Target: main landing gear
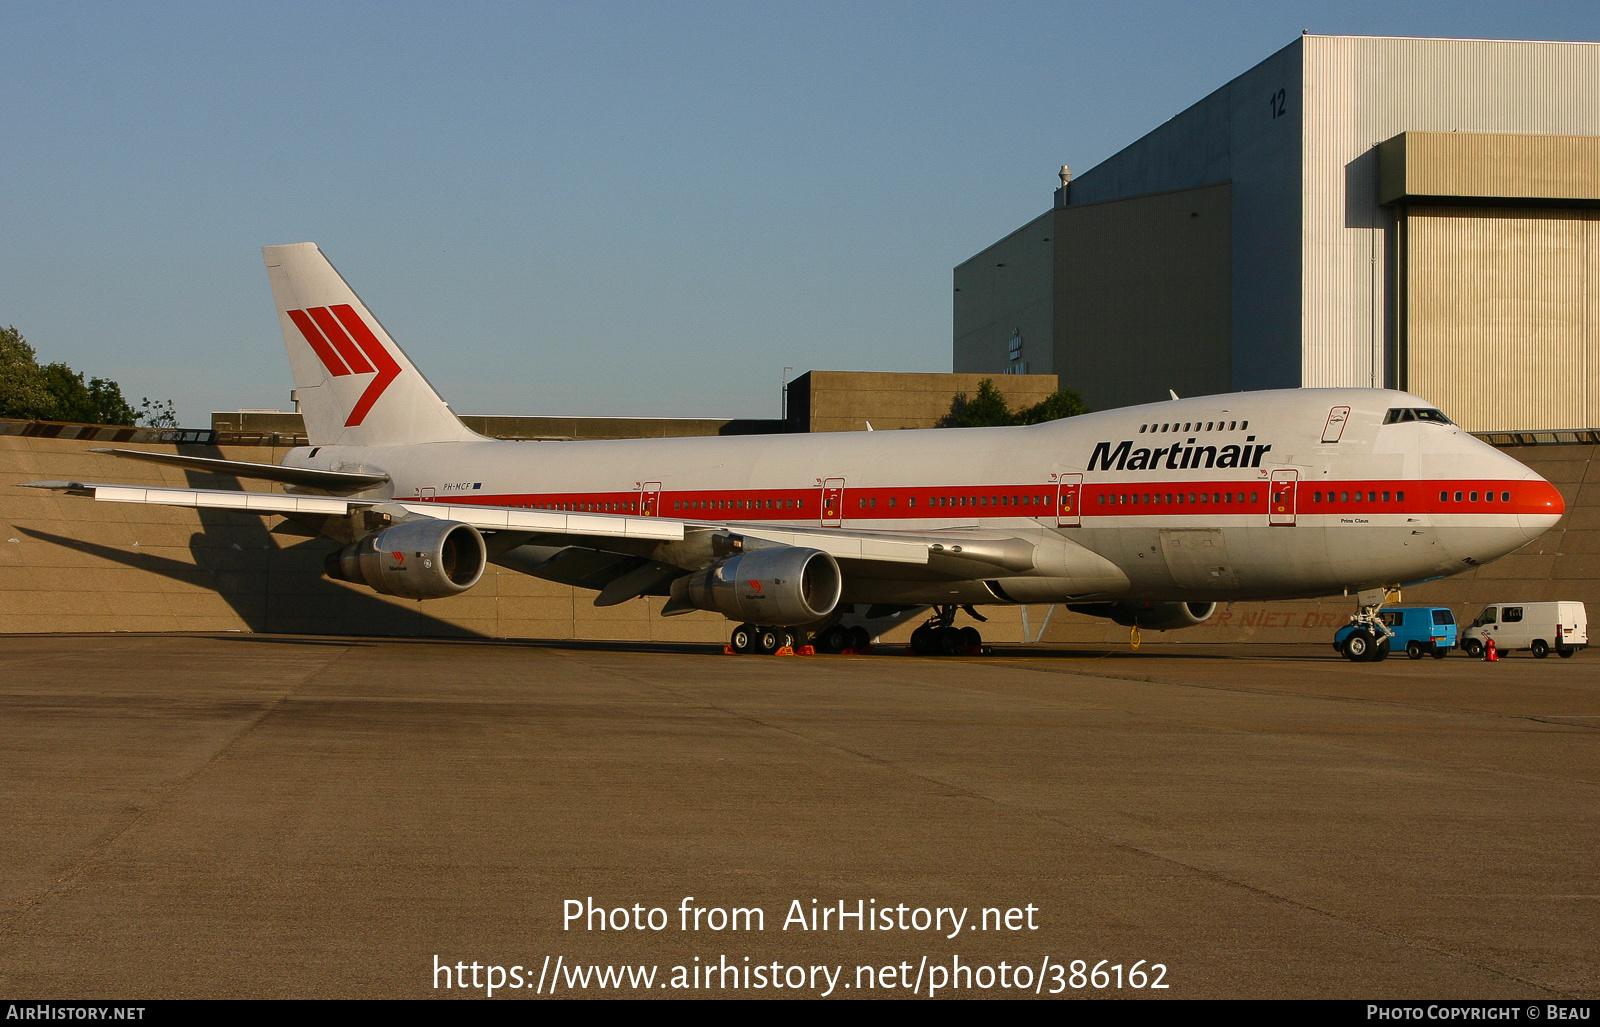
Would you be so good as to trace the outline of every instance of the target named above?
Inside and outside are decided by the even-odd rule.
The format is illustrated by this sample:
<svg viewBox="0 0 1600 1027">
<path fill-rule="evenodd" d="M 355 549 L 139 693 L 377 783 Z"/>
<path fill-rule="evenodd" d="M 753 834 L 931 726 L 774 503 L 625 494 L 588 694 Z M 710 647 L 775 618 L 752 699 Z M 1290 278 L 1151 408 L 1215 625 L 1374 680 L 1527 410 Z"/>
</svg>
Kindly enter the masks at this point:
<svg viewBox="0 0 1600 1027">
<path fill-rule="evenodd" d="M 982 636 L 976 628 L 969 626 L 958 628 L 952 624 L 958 607 L 953 605 L 935 607 L 935 616 L 913 631 L 910 642 L 913 653 L 917 656 L 974 654 L 982 648 Z M 977 617 L 975 612 L 968 606 L 967 611 Z"/>
<path fill-rule="evenodd" d="M 780 627 L 766 627 L 744 623 L 733 630 L 730 640 L 730 645 L 736 654 L 772 655 L 785 646 L 793 647 L 797 644 L 798 638 L 793 629 Z"/>
</svg>

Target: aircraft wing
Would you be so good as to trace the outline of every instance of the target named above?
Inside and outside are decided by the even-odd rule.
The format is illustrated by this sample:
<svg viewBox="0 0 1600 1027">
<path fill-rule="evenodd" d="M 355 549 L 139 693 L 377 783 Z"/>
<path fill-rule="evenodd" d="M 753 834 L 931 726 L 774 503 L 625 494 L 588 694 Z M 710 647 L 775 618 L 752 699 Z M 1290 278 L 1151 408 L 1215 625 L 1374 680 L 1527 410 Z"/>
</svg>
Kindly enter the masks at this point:
<svg viewBox="0 0 1600 1027">
<path fill-rule="evenodd" d="M 571 544 L 604 548 L 606 538 L 677 542 L 696 532 L 727 532 L 773 544 L 818 549 L 841 561 L 924 565 L 951 560 L 985 563 L 1001 570 L 1024 570 L 1031 566 L 1031 543 L 991 533 L 969 534 L 942 532 L 908 533 L 778 525 L 688 521 L 668 518 L 541 510 L 480 505 L 350 498 L 232 490 L 213 490 L 70 481 L 37 481 L 22 485 L 108 502 L 214 509 L 263 514 L 306 514 L 346 516 L 361 510 L 462 522 L 482 531 L 511 532 L 571 540 Z"/>
</svg>

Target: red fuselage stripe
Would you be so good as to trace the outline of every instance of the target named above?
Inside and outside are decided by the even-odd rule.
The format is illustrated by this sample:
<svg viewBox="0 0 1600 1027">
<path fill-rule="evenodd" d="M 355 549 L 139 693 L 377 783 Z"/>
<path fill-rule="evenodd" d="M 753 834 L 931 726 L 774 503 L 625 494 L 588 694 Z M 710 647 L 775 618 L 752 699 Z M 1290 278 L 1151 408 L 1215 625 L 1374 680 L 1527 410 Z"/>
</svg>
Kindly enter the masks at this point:
<svg viewBox="0 0 1600 1027">
<path fill-rule="evenodd" d="M 1287 507 L 1298 515 L 1535 514 L 1561 513 L 1564 505 L 1554 487 L 1543 481 L 1495 481 L 1419 480 L 1298 483 L 1294 489 L 1264 479 L 1251 481 L 1183 482 L 1181 493 L 1174 482 L 1082 484 L 1077 514 L 1082 519 L 1267 513 L 1274 489 L 1293 498 Z M 970 487 L 847 488 L 826 516 L 847 521 L 1024 518 L 1051 518 L 1073 514 L 1069 487 L 1018 485 Z M 756 521 L 814 520 L 824 514 L 824 489 L 815 487 L 795 490 L 664 490 L 654 495 L 655 515 L 678 519 Z M 436 502 L 611 513 L 639 513 L 643 494 L 631 491 L 492 495 L 461 491 L 428 497 Z"/>
</svg>

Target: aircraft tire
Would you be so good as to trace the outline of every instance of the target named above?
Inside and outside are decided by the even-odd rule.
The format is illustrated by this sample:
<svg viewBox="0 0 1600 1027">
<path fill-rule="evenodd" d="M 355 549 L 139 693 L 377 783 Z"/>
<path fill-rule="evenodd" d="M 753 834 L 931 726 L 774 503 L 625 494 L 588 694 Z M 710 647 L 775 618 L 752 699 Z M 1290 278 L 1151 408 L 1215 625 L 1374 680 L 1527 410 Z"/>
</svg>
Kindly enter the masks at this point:
<svg viewBox="0 0 1600 1027">
<path fill-rule="evenodd" d="M 1343 654 L 1350 662 L 1363 662 L 1370 658 L 1370 653 L 1373 647 L 1373 641 L 1370 634 L 1362 630 L 1353 631 L 1345 640 L 1342 649 Z"/>
<path fill-rule="evenodd" d="M 817 637 L 817 645 L 823 652 L 833 654 L 841 653 L 849 644 L 849 630 L 841 625 L 835 623 L 823 630 Z"/>
<path fill-rule="evenodd" d="M 1368 656 L 1368 660 L 1372 662 L 1379 662 L 1387 659 L 1390 654 L 1391 648 L 1390 641 L 1387 637 L 1376 642 L 1372 647 Z"/>
<path fill-rule="evenodd" d="M 756 630 L 755 626 L 745 622 L 734 629 L 730 638 L 730 645 L 737 654 L 749 654 L 755 652 Z"/>
<path fill-rule="evenodd" d="M 955 655 L 961 641 L 959 629 L 951 627 L 937 629 L 936 638 L 937 654 L 946 656 Z"/>
<path fill-rule="evenodd" d="M 1409 659 L 1414 660 L 1421 660 L 1426 654 L 1420 642 L 1414 640 L 1407 643 L 1406 648 L 1406 654 Z"/>
<path fill-rule="evenodd" d="M 963 646 L 976 648 L 981 646 L 982 640 L 980 632 L 975 627 L 967 626 L 960 629 L 961 643 Z"/>
<path fill-rule="evenodd" d="M 1549 643 L 1542 639 L 1534 639 L 1531 645 L 1532 654 L 1539 659 L 1543 659 L 1548 656 L 1550 649 Z"/>
<path fill-rule="evenodd" d="M 937 650 L 935 635 L 935 630 L 927 625 L 922 625 L 915 629 L 912 634 L 910 644 L 913 654 L 919 656 L 930 656 L 935 654 Z"/>
<path fill-rule="evenodd" d="M 857 652 L 864 652 L 871 646 L 871 634 L 865 627 L 858 625 L 849 629 L 850 643 L 850 648 Z"/>
<path fill-rule="evenodd" d="M 754 652 L 761 655 L 772 655 L 779 649 L 781 640 L 778 629 L 767 627 L 758 627 L 755 632 L 756 642 Z"/>
</svg>

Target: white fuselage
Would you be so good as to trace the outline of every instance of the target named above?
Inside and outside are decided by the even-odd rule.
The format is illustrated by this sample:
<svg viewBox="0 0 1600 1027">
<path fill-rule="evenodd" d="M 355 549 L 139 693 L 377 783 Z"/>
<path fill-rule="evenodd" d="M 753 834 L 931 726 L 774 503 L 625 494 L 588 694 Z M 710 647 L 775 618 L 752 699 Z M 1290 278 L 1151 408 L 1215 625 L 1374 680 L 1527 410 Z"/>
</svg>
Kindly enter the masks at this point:
<svg viewBox="0 0 1600 1027">
<path fill-rule="evenodd" d="M 1427 408 L 1427 401 L 1401 392 L 1363 389 L 1310 389 L 1228 394 L 1126 408 L 1025 427 L 598 441 L 518 442 L 487 440 L 375 448 L 327 447 L 294 450 L 286 465 L 387 473 L 391 483 L 371 497 L 667 517 L 705 525 L 894 531 L 970 540 L 978 552 L 985 537 L 1016 536 L 1034 543 L 1034 552 L 1002 567 L 975 566 L 971 580 L 951 582 L 917 568 L 846 580 L 846 602 L 1062 602 L 1085 597 L 1197 601 L 1309 596 L 1424 580 L 1463 571 L 1517 549 L 1554 524 L 1564 510 L 1557 490 L 1528 468 L 1451 424 L 1417 421 L 1384 424 L 1388 411 Z"/>
</svg>

